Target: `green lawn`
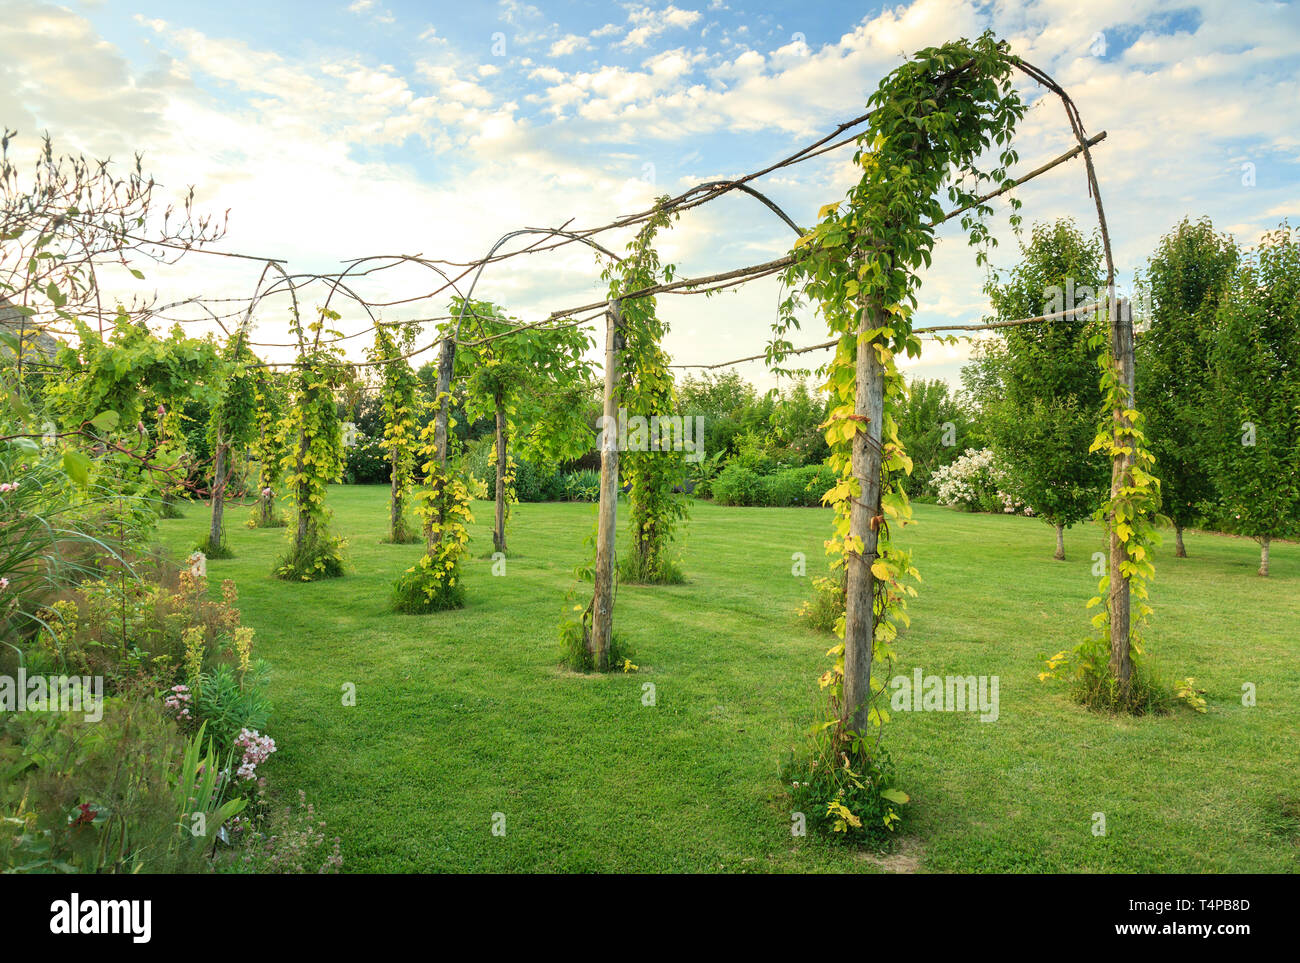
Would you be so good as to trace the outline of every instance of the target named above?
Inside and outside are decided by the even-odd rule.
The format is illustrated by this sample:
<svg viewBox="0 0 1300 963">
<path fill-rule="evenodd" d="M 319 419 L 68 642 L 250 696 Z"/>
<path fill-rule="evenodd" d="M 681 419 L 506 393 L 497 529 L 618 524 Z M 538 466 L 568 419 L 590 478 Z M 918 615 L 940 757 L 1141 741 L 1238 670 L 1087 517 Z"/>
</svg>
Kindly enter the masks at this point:
<svg viewBox="0 0 1300 963">
<path fill-rule="evenodd" d="M 465 610 L 428 616 L 398 616 L 387 611 L 389 586 L 420 549 L 380 544 L 388 509 L 384 487 L 334 487 L 329 491 L 337 530 L 349 539 L 349 576 L 316 584 L 284 584 L 268 575 L 285 533 L 242 528 L 247 509 L 231 506 L 229 538 L 237 558 L 209 563 L 209 579 L 235 578 L 245 622 L 257 628 L 258 654 L 272 662 L 276 753 L 265 769 L 279 794 L 305 790 L 342 842 L 346 871 L 876 871 L 881 863 L 816 835 L 794 839 L 777 775 L 781 759 L 810 720 L 831 637 L 810 631 L 794 616 L 809 581 L 791 575 L 791 553 L 806 552 L 811 574 L 821 571 L 828 510 L 693 507 L 683 547 L 684 586 L 619 588 L 615 627 L 633 646 L 640 672 L 588 678 L 560 670 L 556 626 L 594 523 L 593 505 L 523 504 L 515 510 L 507 575 L 491 576 L 490 505 L 477 503 Z M 1258 578 L 1255 542 L 1189 533 L 1187 561 L 1172 559 L 1172 540 L 1159 551 L 1148 644 L 1165 677 L 1192 675 L 1208 690 L 1209 712 L 1134 719 L 1097 716 L 1070 703 L 1059 685 L 1036 680 L 1043 659 L 1089 631 L 1084 603 L 1094 592 L 1091 553 L 1102 549 L 1100 530 L 1084 527 L 1067 533 L 1068 562 L 1054 562 L 1052 530 L 1040 521 L 916 506 L 919 523 L 905 532 L 924 579 L 895 672 L 999 676 L 1000 718 L 989 724 L 959 713 L 896 713 L 884 736 L 912 802 L 890 867 L 933 871 L 1295 871 L 1300 868 L 1300 545 L 1274 544 L 1271 579 Z M 162 522 L 162 539 L 178 555 L 206 531 L 206 507 L 195 504 L 184 519 Z M 1245 682 L 1257 685 L 1258 706 L 1240 704 Z M 1092 835 L 1094 812 L 1106 813 L 1107 836 Z M 340 704 L 346 682 L 357 687 L 357 707 Z M 495 811 L 506 814 L 506 835 L 490 832 Z M 657 706 L 642 706 L 643 684 L 656 687 Z"/>
</svg>

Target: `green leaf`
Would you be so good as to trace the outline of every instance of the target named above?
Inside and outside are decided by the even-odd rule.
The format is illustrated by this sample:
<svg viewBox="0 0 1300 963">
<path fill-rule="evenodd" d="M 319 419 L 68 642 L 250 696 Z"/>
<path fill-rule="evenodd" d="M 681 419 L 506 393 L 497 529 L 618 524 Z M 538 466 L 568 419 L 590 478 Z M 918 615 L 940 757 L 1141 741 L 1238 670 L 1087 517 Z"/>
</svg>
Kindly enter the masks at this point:
<svg viewBox="0 0 1300 963">
<path fill-rule="evenodd" d="M 113 430 L 120 422 L 120 416 L 118 412 L 114 410 L 105 410 L 90 420 L 89 424 L 98 431 L 104 432 Z"/>
<path fill-rule="evenodd" d="M 90 459 L 81 452 L 70 449 L 64 452 L 63 459 L 63 470 L 74 482 L 83 487 L 88 484 L 91 465 Z"/>
</svg>

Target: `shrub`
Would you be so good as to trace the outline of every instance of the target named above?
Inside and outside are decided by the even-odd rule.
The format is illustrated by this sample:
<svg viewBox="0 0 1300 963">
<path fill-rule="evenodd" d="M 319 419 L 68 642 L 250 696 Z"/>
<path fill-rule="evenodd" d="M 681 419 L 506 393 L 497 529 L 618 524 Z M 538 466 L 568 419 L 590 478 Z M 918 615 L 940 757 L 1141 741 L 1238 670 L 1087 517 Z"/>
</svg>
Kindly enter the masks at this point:
<svg viewBox="0 0 1300 963">
<path fill-rule="evenodd" d="M 1046 670 L 1038 675 L 1040 680 L 1063 679 L 1068 683 L 1071 697 L 1076 703 L 1095 711 L 1139 715 L 1168 713 L 1177 700 L 1182 700 L 1202 712 L 1204 704 L 1189 680 L 1182 680 L 1177 687 L 1177 694 L 1164 684 L 1139 651 L 1133 651 L 1133 662 L 1127 699 L 1121 693 L 1117 681 L 1109 669 L 1109 640 L 1099 635 L 1085 640 L 1073 649 L 1060 652 L 1046 660 Z"/>
<path fill-rule="evenodd" d="M 826 465 L 809 465 L 801 467 L 780 470 L 763 478 L 761 488 L 762 504 L 773 507 L 811 507 L 820 505 L 822 496 L 836 484 L 836 478 L 833 469 Z"/>
<path fill-rule="evenodd" d="M 560 476 L 565 499 L 569 501 L 590 502 L 599 502 L 600 472 L 588 469 L 565 473 Z"/>
<path fill-rule="evenodd" d="M 303 873 L 326 874 L 338 873 L 343 864 L 338 837 L 329 844 L 324 833 L 325 823 L 306 800 L 306 794 L 300 790 L 297 806 L 274 810 L 258 821 L 237 819 L 234 825 L 235 835 L 243 844 L 243 851 L 234 868 L 241 872 L 256 873 Z"/>
<path fill-rule="evenodd" d="M 436 579 L 428 577 L 427 568 L 422 565 L 430 559 L 426 554 L 420 563 L 400 575 L 394 585 L 391 598 L 394 610 L 403 614 L 419 614 L 463 608 L 465 600 L 465 591 L 460 578 Z"/>
<path fill-rule="evenodd" d="M 636 553 L 631 553 L 618 560 L 618 576 L 620 580 L 635 584 L 681 584 L 685 582 L 685 577 L 679 562 L 660 553 L 644 563 Z"/>
<path fill-rule="evenodd" d="M 237 657 L 242 637 L 251 640 L 252 629 L 241 629 L 235 584 L 229 580 L 222 581 L 222 599 L 208 599 L 207 579 L 158 563 L 136 561 L 135 573 L 148 576 L 148 580 L 102 579 L 87 582 L 40 612 L 48 628 L 25 653 L 34 672 L 48 669 L 71 675 L 103 676 L 111 690 L 126 690 L 141 684 L 164 689 L 181 680 L 187 656 L 197 646 L 198 672 L 209 671 L 223 660 L 230 662 Z"/>
<path fill-rule="evenodd" d="M 1034 514 L 1030 508 L 1004 490 L 1006 483 L 1003 473 L 997 466 L 991 449 L 969 449 L 950 464 L 939 468 L 929 477 L 939 504 L 959 507 L 971 511 Z"/>
<path fill-rule="evenodd" d="M 843 570 L 829 577 L 817 577 L 812 580 L 813 590 L 812 598 L 804 602 L 797 614 L 815 629 L 833 633 L 846 613 L 846 582 Z"/>
<path fill-rule="evenodd" d="M 277 578 L 296 581 L 312 581 L 327 578 L 341 577 L 344 573 L 344 562 L 343 555 L 346 543 L 341 537 L 322 533 L 315 523 L 309 523 L 306 536 L 301 543 L 292 538 L 285 554 L 278 561 L 274 573 Z"/>
<path fill-rule="evenodd" d="M 711 487 L 714 500 L 723 505 L 780 507 L 812 507 L 820 505 L 822 495 L 834 486 L 836 479 L 833 469 L 826 465 L 808 465 L 799 467 L 778 469 L 768 474 L 762 474 L 734 460 L 724 468 L 712 482 Z"/>
<path fill-rule="evenodd" d="M 244 808 L 244 799 L 225 800 L 218 756 L 201 750 L 202 732 L 186 740 L 163 715 L 158 703 L 138 699 L 106 698 L 103 719 L 92 724 L 79 713 L 12 713 L 0 718 L 0 769 L 10 775 L 0 785 L 0 870 L 29 872 L 192 873 L 211 869 L 206 855 L 225 821 Z"/>
<path fill-rule="evenodd" d="M 738 463 L 727 464 L 712 482 L 711 486 L 714 500 L 723 505 L 753 505 L 760 504 L 761 488 L 761 477 L 757 472 Z"/>
<path fill-rule="evenodd" d="M 251 665 L 247 671 L 238 672 L 229 665 L 219 664 L 209 673 L 204 673 L 197 689 L 193 690 L 194 704 L 193 714 L 200 725 L 204 725 L 219 755 L 226 756 L 235 750 L 242 734 L 249 730 L 260 730 L 266 727 L 272 706 L 265 693 L 270 670 L 265 662 L 260 661 Z"/>
<path fill-rule="evenodd" d="M 390 453 L 385 446 L 382 436 L 368 436 L 357 430 L 355 437 L 355 444 L 345 449 L 345 463 L 342 480 L 346 484 L 382 484 L 391 483 L 391 465 L 389 461 Z"/>
<path fill-rule="evenodd" d="M 890 838 L 900 820 L 899 809 L 909 798 L 895 786 L 896 772 L 888 753 L 878 746 L 870 754 L 859 739 L 852 748 L 838 745 L 832 729 L 816 726 L 810 735 L 811 752 L 791 754 L 782 771 L 782 779 L 789 787 L 791 809 L 804 813 L 809 825 L 846 840 L 878 845 Z"/>
</svg>

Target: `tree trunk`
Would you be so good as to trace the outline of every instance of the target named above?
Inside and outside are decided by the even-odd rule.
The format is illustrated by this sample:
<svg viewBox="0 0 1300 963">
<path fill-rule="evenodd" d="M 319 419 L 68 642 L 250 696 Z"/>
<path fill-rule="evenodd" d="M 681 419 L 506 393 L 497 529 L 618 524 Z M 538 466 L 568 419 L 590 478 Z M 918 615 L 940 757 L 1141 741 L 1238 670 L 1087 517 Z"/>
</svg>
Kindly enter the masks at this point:
<svg viewBox="0 0 1300 963">
<path fill-rule="evenodd" d="M 441 504 L 441 490 L 445 482 L 447 470 L 448 428 L 451 399 L 450 394 L 456 347 L 453 336 L 448 336 L 442 341 L 439 359 L 436 387 L 437 411 L 435 417 L 435 457 L 438 467 L 438 475 L 434 484 L 435 504 Z M 426 520 L 425 529 L 426 545 L 431 555 L 442 540 L 442 531 L 446 521 L 440 510 L 438 520 L 438 530 L 434 532 L 434 521 L 432 517 Z"/>
<path fill-rule="evenodd" d="M 1175 558 L 1186 558 L 1187 554 L 1184 543 L 1183 533 L 1184 529 L 1182 525 L 1175 524 L 1175 544 L 1176 548 L 1175 553 Z"/>
<path fill-rule="evenodd" d="M 507 552 L 505 527 L 506 517 L 506 494 L 507 450 L 508 438 L 503 400 L 498 393 L 495 399 L 495 435 L 496 457 L 494 542 L 495 551 L 503 553 Z"/>
<path fill-rule="evenodd" d="M 1120 567 L 1126 559 L 1124 545 L 1115 531 L 1113 517 L 1111 523 L 1109 562 L 1110 673 L 1117 683 L 1121 700 L 1127 702 L 1132 672 L 1130 629 L 1130 586 Z M 1131 315 L 1127 303 L 1116 298 L 1113 289 L 1108 292 L 1111 327 L 1113 360 L 1123 392 L 1122 404 L 1112 414 L 1114 432 L 1121 432 L 1131 427 L 1122 412 L 1133 405 L 1135 376 L 1134 347 Z M 1111 496 L 1116 499 L 1127 483 L 1133 456 L 1120 453 L 1114 456 L 1112 467 Z"/>
<path fill-rule="evenodd" d="M 1269 577 L 1269 567 L 1270 545 L 1271 537 L 1266 535 L 1261 538 L 1261 547 L 1260 566 L 1258 572 L 1259 576 Z"/>
<path fill-rule="evenodd" d="M 390 450 L 390 540 L 394 543 L 400 543 L 406 540 L 406 534 L 403 519 L 403 497 L 399 466 L 401 455 L 399 447 L 395 444 Z"/>
<path fill-rule="evenodd" d="M 861 334 L 884 324 L 883 312 L 876 298 L 864 298 L 860 318 L 856 361 L 855 416 L 859 430 L 853 437 L 851 460 L 852 473 L 858 484 L 860 495 L 851 501 L 849 537 L 861 539 L 862 553 L 850 552 L 848 556 L 844 660 L 843 702 L 840 722 L 859 734 L 867 731 L 870 702 L 870 678 L 874 644 L 874 576 L 870 568 L 875 561 L 880 520 L 884 369 L 874 345 L 863 340 Z"/>
<path fill-rule="evenodd" d="M 219 551 L 224 541 L 223 523 L 226 482 L 226 463 L 229 453 L 229 445 L 224 442 L 218 430 L 214 464 L 213 485 L 211 495 L 211 520 L 208 541 L 208 555 L 214 555 Z"/>
<path fill-rule="evenodd" d="M 618 418 L 616 394 L 624 342 L 621 303 L 616 299 L 611 302 L 606 317 L 606 342 L 605 349 L 600 491 L 591 632 L 588 640 L 588 651 L 593 667 L 600 671 L 607 671 L 612 629 L 617 498 L 619 483 L 617 422 Z"/>
<path fill-rule="evenodd" d="M 1059 523 L 1055 525 L 1056 537 L 1056 552 L 1053 558 L 1063 561 L 1066 559 L 1064 542 L 1064 525 Z"/>
</svg>

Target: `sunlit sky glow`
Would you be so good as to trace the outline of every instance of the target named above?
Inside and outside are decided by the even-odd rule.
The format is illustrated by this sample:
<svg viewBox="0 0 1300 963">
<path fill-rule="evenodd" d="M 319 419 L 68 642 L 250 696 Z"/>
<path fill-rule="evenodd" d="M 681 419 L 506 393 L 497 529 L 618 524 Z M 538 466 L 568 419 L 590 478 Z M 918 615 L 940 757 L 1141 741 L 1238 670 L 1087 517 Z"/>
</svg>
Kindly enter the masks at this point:
<svg viewBox="0 0 1300 963">
<path fill-rule="evenodd" d="M 46 129 L 61 149 L 126 158 L 138 149 L 169 192 L 194 184 L 200 206 L 231 214 L 223 249 L 286 258 L 295 271 L 335 272 L 342 258 L 407 252 L 462 261 L 481 256 L 501 233 L 522 225 L 597 224 L 645 207 L 655 196 L 765 166 L 859 112 L 881 77 L 915 49 L 992 29 L 1071 90 L 1090 132 L 1110 132 L 1096 156 L 1122 280 L 1129 281 L 1158 238 L 1185 215 L 1207 215 L 1245 244 L 1300 210 L 1300 10 L 1277 2 L 1122 0 L 975 3 L 921 0 L 891 8 L 851 3 L 423 3 L 371 0 L 346 3 L 0 2 L 0 123 L 18 131 L 17 157 L 28 158 Z M 660 244 L 681 274 L 708 274 L 782 255 L 794 236 L 748 197 L 730 197 L 685 215 Z M 667 347 L 677 362 L 716 362 L 762 350 L 779 292 L 770 278 L 723 297 L 661 297 L 661 311 L 673 324 Z M 604 296 L 592 255 L 575 246 L 487 271 L 477 293 L 529 320 Z M 922 285 L 918 324 L 975 321 L 986 310 L 982 272 L 951 224 Z M 802 224 L 843 193 L 853 174 L 848 149 L 763 179 L 757 184 Z M 161 298 L 246 296 L 258 277 L 257 265 L 194 255 L 145 279 Z M 1030 221 L 1072 215 L 1088 230 L 1095 221 L 1078 163 L 1059 169 L 1020 191 Z M 1071 146 L 1059 105 L 1045 100 L 1024 119 L 1017 145 L 1027 169 Z M 375 299 L 430 289 L 429 275 L 393 271 L 360 286 Z M 954 379 L 965 348 L 930 347 L 914 371 Z M 258 312 L 258 340 L 287 341 L 284 304 L 268 301 Z M 388 319 L 442 313 L 440 302 L 386 312 Z M 1014 238 L 1001 217 L 999 264 L 1015 256 Z M 367 327 L 365 315 L 343 303 L 345 332 Z M 760 362 L 738 370 L 769 385 Z M 811 325 L 800 341 L 824 341 L 824 329 Z M 126 297 L 126 278 L 107 282 Z"/>
</svg>

